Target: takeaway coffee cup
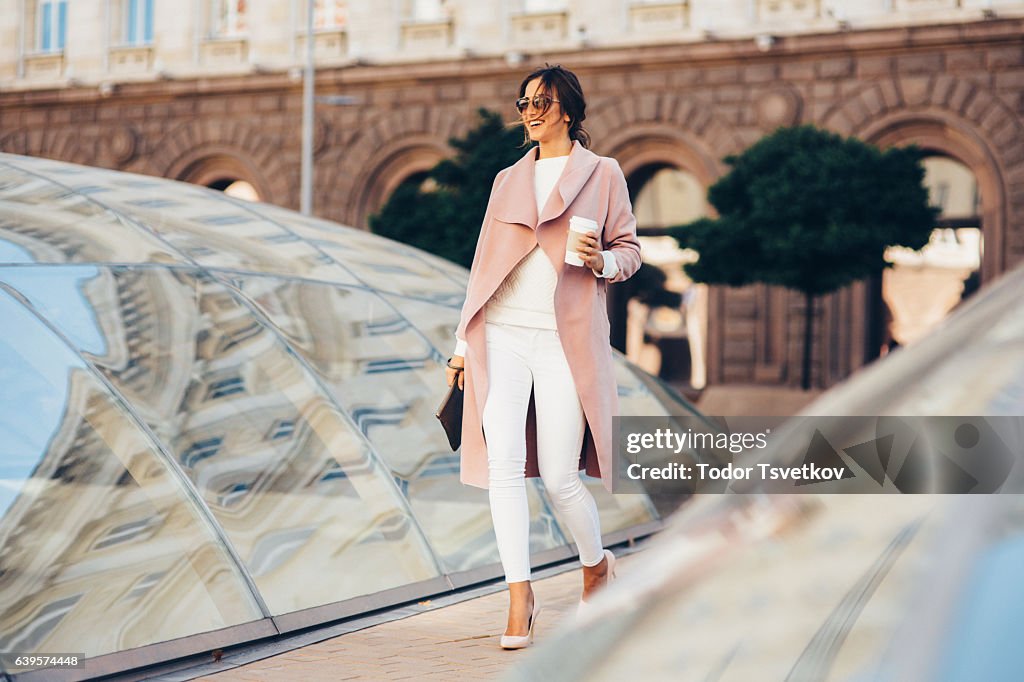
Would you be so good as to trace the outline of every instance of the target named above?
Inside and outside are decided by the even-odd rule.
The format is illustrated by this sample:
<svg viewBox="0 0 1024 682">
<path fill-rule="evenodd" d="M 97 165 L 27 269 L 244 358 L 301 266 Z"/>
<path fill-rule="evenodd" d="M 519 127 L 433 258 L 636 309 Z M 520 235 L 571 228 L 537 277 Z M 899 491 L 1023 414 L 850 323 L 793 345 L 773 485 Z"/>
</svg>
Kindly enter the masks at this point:
<svg viewBox="0 0 1024 682">
<path fill-rule="evenodd" d="M 578 245 L 580 244 L 582 234 L 592 231 L 598 231 L 598 224 L 593 220 L 578 216 L 571 216 L 569 224 L 569 229 L 566 246 L 564 263 L 575 266 L 583 266 L 584 262 L 579 256 L 577 252 Z"/>
</svg>

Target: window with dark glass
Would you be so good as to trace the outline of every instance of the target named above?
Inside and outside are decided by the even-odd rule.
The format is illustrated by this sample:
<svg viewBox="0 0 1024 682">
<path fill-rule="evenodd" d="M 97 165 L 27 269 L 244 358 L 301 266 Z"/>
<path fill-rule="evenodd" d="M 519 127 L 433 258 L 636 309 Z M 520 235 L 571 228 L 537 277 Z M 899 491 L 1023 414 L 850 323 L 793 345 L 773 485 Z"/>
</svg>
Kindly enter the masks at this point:
<svg viewBox="0 0 1024 682">
<path fill-rule="evenodd" d="M 245 386 L 242 378 L 236 376 L 212 382 L 209 387 L 207 398 L 211 400 L 217 399 L 245 392 Z"/>
<path fill-rule="evenodd" d="M 182 464 L 187 467 L 192 468 L 201 460 L 214 456 L 218 451 L 223 443 L 223 439 L 218 437 L 198 441 L 185 451 L 182 457 Z"/>
</svg>

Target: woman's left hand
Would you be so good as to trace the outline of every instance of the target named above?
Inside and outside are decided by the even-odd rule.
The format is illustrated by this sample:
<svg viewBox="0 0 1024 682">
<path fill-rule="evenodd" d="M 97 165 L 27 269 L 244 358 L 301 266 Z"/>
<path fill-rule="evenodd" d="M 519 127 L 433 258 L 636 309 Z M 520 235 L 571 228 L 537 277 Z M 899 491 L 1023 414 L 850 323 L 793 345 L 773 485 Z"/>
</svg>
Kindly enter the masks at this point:
<svg viewBox="0 0 1024 682">
<path fill-rule="evenodd" d="M 604 271 L 604 257 L 600 250 L 596 232 L 592 231 L 582 234 L 578 241 L 577 252 L 579 256 L 590 269 L 599 274 Z"/>
</svg>

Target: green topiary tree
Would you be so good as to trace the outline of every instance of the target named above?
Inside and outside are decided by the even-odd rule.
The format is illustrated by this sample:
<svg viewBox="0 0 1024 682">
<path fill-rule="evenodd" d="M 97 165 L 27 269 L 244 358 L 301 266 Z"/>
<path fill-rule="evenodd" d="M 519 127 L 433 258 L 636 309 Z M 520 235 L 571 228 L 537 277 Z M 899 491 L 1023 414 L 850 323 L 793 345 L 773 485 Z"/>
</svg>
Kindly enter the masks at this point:
<svg viewBox="0 0 1024 682">
<path fill-rule="evenodd" d="M 784 286 L 805 293 L 805 314 L 802 387 L 809 389 L 814 298 L 881 271 L 887 264 L 882 257 L 887 246 L 900 245 L 918 250 L 927 243 L 938 212 L 929 206 L 920 152 L 914 148 L 892 148 L 884 151 L 854 138 L 846 138 L 809 126 L 779 129 L 740 154 L 725 159 L 732 169 L 709 189 L 708 198 L 721 217 L 714 219 L 704 218 L 670 230 L 681 246 L 699 252 L 699 261 L 685 266 L 686 273 L 695 281 L 736 286 L 759 282 Z"/>
<path fill-rule="evenodd" d="M 388 200 L 379 213 L 370 217 L 369 224 L 373 232 L 420 248 L 467 267 L 471 264 L 481 224 L 494 178 L 500 170 L 518 161 L 525 152 L 522 128 L 506 126 L 499 114 L 479 108 L 479 125 L 462 138 L 451 138 L 448 143 L 457 151 L 454 158 L 443 160 L 428 172 L 428 177 L 436 183 L 436 188 L 426 190 L 409 184 L 401 185 Z"/>
</svg>

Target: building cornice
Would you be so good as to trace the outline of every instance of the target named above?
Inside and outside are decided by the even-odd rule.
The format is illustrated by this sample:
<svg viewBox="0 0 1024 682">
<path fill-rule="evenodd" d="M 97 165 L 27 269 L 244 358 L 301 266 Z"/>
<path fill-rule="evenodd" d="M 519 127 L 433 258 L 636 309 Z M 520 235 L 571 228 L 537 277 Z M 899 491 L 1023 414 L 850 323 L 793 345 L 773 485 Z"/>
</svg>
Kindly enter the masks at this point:
<svg viewBox="0 0 1024 682">
<path fill-rule="evenodd" d="M 1024 18 L 1004 18 L 966 23 L 904 26 L 810 34 L 774 35 L 770 49 L 761 49 L 753 37 L 714 39 L 696 42 L 606 47 L 594 46 L 578 49 L 522 54 L 520 62 L 512 64 L 502 56 L 469 57 L 431 61 L 371 64 L 356 62 L 347 65 L 318 67 L 317 86 L 340 91 L 353 85 L 362 89 L 385 84 L 390 86 L 451 80 L 472 80 L 497 77 L 517 77 L 536 63 L 562 63 L 581 73 L 627 66 L 640 70 L 680 67 L 696 68 L 739 63 L 767 63 L 785 59 L 810 59 L 845 55 L 898 54 L 924 49 L 1024 43 Z M 42 89 L 7 90 L 0 93 L 0 108 L 72 104 L 103 99 L 163 101 L 212 94 L 222 95 L 288 91 L 298 94 L 302 86 L 287 68 L 277 71 L 216 76 L 212 75 L 114 83 L 112 92 L 104 96 L 97 85 Z"/>
</svg>

